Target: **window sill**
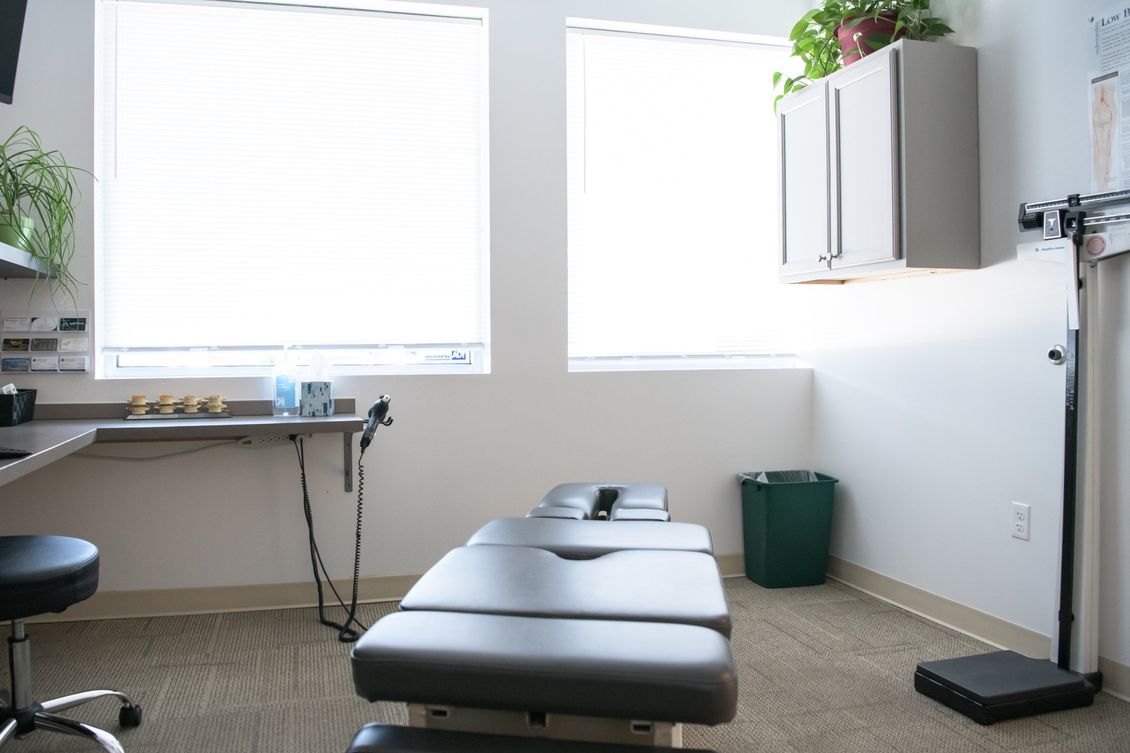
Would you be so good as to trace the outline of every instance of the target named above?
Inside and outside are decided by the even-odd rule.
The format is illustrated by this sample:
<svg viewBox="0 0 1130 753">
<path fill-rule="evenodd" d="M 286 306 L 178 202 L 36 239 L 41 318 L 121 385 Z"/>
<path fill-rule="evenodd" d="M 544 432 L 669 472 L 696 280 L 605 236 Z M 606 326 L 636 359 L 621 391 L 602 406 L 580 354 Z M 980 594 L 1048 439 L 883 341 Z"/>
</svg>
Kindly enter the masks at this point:
<svg viewBox="0 0 1130 753">
<path fill-rule="evenodd" d="M 675 371 L 709 371 L 732 370 L 793 369 L 801 367 L 795 354 L 776 354 L 774 355 L 751 355 L 735 356 L 631 357 L 569 358 L 568 369 L 569 373 L 604 372 Z"/>
</svg>

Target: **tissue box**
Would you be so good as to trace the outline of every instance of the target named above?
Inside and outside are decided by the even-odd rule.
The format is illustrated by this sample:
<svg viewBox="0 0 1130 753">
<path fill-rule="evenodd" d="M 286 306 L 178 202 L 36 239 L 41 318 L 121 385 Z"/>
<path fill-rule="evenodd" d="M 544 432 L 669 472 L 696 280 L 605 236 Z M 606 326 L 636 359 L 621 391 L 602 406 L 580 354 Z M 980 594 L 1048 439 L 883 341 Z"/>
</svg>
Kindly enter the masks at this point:
<svg viewBox="0 0 1130 753">
<path fill-rule="evenodd" d="M 0 394 L 0 426 L 12 426 L 33 420 L 37 390 L 33 389 L 19 389 L 15 395 Z"/>
<path fill-rule="evenodd" d="M 334 402 L 332 396 L 332 383 L 328 381 L 301 382 L 299 415 L 312 417 L 321 416 L 334 416 Z"/>
</svg>

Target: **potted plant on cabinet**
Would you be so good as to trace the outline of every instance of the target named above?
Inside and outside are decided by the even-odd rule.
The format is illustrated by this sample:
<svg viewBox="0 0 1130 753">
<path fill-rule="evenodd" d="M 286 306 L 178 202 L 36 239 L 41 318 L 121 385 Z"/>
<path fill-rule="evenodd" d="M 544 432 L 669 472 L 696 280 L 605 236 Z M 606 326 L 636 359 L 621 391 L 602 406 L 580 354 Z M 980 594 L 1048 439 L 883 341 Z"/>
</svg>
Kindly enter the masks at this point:
<svg viewBox="0 0 1130 753">
<path fill-rule="evenodd" d="M 802 89 L 812 82 L 829 75 L 900 38 L 927 40 L 950 34 L 953 30 L 930 12 L 930 0 L 822 0 L 819 6 L 808 12 L 794 25 L 789 38 L 792 43 L 792 54 L 803 62 L 803 73 L 792 78 L 780 72 L 774 74 L 774 88 L 784 84 L 774 102 L 775 106 L 783 96 Z"/>
<path fill-rule="evenodd" d="M 73 225 L 78 198 L 77 175 L 86 171 L 70 165 L 59 151 L 45 149 L 38 133 L 22 125 L 0 144 L 0 241 L 29 253 L 39 265 L 51 291 L 62 290 L 73 299 L 77 281 L 70 270 L 74 249 Z M 41 278 L 37 275 L 36 286 Z"/>
</svg>

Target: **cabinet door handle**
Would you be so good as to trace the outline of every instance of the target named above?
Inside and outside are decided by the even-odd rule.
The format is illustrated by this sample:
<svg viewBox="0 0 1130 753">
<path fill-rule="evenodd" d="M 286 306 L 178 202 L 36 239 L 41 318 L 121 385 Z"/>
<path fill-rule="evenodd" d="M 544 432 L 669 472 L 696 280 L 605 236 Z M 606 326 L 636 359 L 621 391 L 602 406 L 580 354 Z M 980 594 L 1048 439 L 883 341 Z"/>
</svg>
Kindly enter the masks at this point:
<svg viewBox="0 0 1130 753">
<path fill-rule="evenodd" d="M 819 255 L 818 258 L 818 262 L 824 262 L 828 261 L 833 257 L 824 255 Z"/>
<path fill-rule="evenodd" d="M 836 253 L 829 256 L 829 260 L 832 260 L 842 258 L 843 254 L 843 253 L 842 249 Z"/>
</svg>

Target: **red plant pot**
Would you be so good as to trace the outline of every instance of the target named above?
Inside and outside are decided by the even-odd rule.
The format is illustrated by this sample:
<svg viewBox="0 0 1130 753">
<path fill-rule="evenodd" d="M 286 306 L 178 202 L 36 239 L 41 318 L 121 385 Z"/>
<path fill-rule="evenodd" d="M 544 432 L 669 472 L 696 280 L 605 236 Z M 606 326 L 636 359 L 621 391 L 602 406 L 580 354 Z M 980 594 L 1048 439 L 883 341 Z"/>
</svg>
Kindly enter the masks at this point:
<svg viewBox="0 0 1130 753">
<path fill-rule="evenodd" d="M 837 27 L 835 32 L 840 45 L 843 65 L 848 65 L 904 36 L 906 29 L 901 29 L 895 35 L 896 16 L 891 13 L 883 13 L 876 17 L 867 17 L 855 23 L 855 19 L 847 19 L 844 24 Z"/>
</svg>

